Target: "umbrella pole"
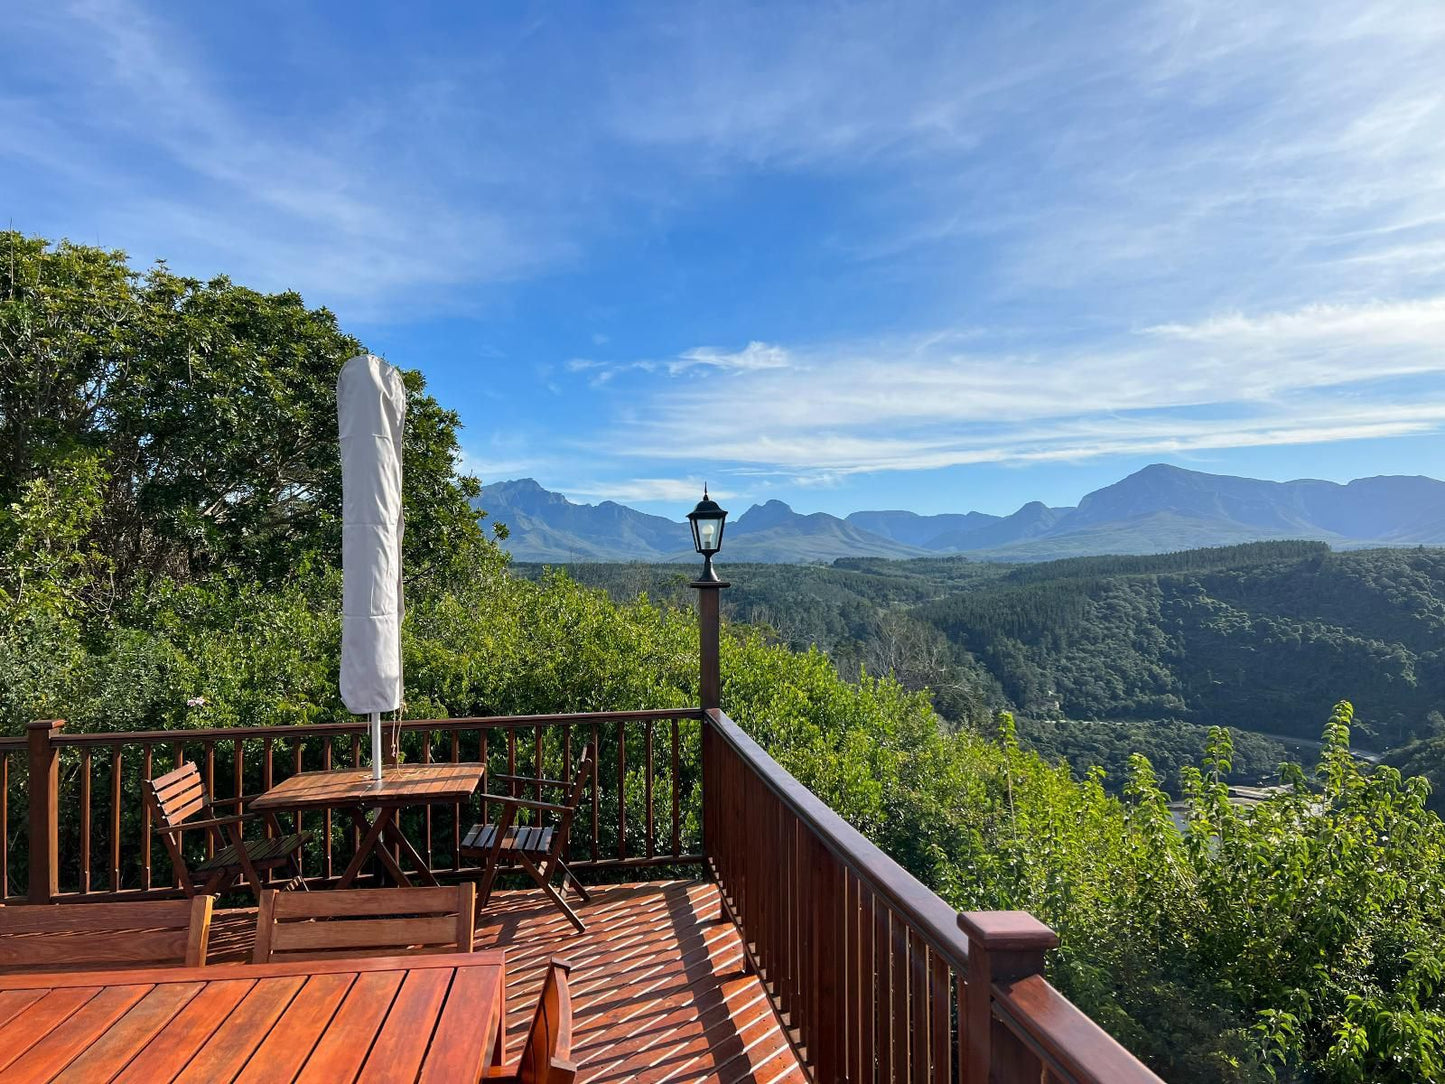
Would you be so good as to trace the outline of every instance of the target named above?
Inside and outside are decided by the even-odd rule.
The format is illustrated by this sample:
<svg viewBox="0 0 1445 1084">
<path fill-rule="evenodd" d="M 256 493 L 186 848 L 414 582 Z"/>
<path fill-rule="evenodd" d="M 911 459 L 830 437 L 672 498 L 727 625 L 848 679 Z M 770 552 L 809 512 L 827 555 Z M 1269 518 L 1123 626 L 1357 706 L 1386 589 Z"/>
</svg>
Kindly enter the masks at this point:
<svg viewBox="0 0 1445 1084">
<path fill-rule="evenodd" d="M 382 742 L 380 713 L 375 711 L 370 714 L 370 733 L 372 760 L 372 777 L 374 782 L 380 783 L 382 779 Z"/>
</svg>

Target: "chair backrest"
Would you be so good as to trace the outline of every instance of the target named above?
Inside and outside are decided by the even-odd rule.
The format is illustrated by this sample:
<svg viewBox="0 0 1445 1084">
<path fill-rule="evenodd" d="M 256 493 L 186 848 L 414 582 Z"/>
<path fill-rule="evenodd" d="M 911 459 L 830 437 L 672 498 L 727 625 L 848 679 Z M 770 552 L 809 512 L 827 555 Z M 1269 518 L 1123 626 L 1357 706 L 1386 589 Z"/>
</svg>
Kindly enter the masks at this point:
<svg viewBox="0 0 1445 1084">
<path fill-rule="evenodd" d="M 342 956 L 472 951 L 476 885 L 471 882 L 445 887 L 359 889 L 325 892 L 264 892 L 259 906 L 253 961 L 259 964 L 275 960 L 314 959 Z"/>
<path fill-rule="evenodd" d="M 145 794 L 164 829 L 175 828 L 192 815 L 207 808 L 207 800 L 200 772 L 194 762 L 186 762 L 175 770 L 144 782 Z"/>
<path fill-rule="evenodd" d="M 522 1084 L 572 1084 L 578 1072 L 578 1065 L 571 1060 L 572 1038 L 572 1008 L 569 984 L 571 962 L 554 956 L 549 963 L 545 980 L 518 1068 L 517 1079 Z"/>
<path fill-rule="evenodd" d="M 590 743 L 585 750 L 566 801 L 562 803 L 565 807 L 565 812 L 558 814 L 558 829 L 554 836 L 552 853 L 560 853 L 565 847 L 570 831 L 570 827 L 595 770 L 595 749 Z"/>
<path fill-rule="evenodd" d="M 59 905 L 25 905 L 0 908 L 0 970 L 84 970 L 152 966 L 203 966 L 206 961 L 213 901 L 211 896 L 199 895 L 191 899 L 116 903 L 83 903 Z"/>
</svg>

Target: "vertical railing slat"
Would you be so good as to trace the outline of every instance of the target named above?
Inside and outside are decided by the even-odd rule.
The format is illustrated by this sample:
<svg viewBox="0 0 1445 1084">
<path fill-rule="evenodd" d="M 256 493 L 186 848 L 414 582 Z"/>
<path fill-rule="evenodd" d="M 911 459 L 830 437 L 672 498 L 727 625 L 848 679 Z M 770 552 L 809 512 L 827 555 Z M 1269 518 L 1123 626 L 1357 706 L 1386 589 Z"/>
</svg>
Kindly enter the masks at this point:
<svg viewBox="0 0 1445 1084">
<path fill-rule="evenodd" d="M 79 823 L 81 894 L 88 894 L 91 889 L 91 753 L 88 747 L 81 752 L 80 785 L 81 786 Z"/>
<path fill-rule="evenodd" d="M 121 814 L 122 749 L 118 745 L 112 748 L 111 765 L 111 777 L 109 819 L 110 843 L 110 891 L 115 892 L 119 891 L 121 882 Z"/>
<path fill-rule="evenodd" d="M 645 815 L 646 846 L 645 853 L 650 860 L 655 855 L 654 838 L 653 775 L 654 771 L 654 723 L 649 719 L 645 724 L 645 765 L 644 786 L 646 810 Z"/>
</svg>

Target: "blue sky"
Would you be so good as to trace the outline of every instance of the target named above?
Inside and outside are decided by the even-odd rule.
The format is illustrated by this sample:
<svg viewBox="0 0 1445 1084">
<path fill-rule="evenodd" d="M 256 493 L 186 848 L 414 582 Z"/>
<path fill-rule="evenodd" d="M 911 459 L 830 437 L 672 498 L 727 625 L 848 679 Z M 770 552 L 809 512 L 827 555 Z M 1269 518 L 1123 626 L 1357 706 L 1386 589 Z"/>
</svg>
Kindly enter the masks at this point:
<svg viewBox="0 0 1445 1084">
<path fill-rule="evenodd" d="M 488 482 L 527 475 L 578 500 L 614 499 L 677 516 L 707 480 L 732 508 L 777 496 L 803 511 L 891 507 L 1008 512 L 1030 498 L 1062 505 L 1151 461 L 1270 478 L 1445 472 L 1445 5 L 1427 1 L 1354 3 L 767 4 L 172 5 L 106 0 L 13 6 L 0 39 L 0 207 L 17 229 L 115 247 L 199 277 L 221 272 L 261 289 L 296 288 L 395 363 L 424 370 L 437 396 L 463 416 L 466 463 Z"/>
</svg>

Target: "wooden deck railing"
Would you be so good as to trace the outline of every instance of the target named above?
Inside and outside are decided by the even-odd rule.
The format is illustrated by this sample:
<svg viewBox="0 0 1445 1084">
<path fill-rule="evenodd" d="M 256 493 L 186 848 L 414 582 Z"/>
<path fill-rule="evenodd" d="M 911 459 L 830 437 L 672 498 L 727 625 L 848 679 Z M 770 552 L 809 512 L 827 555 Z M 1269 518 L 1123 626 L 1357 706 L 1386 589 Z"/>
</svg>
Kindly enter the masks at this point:
<svg viewBox="0 0 1445 1084">
<path fill-rule="evenodd" d="M 818 1081 L 963 1082 L 967 1084 L 1159 1084 L 1158 1079 L 1049 984 L 1043 976 L 1045 952 L 1059 943 L 1051 930 L 1024 912 L 957 913 L 841 818 L 781 767 L 720 710 L 711 709 L 703 733 L 704 847 L 709 867 L 721 886 L 724 908 L 741 929 L 746 948 L 803 1060 Z"/>
<path fill-rule="evenodd" d="M 174 893 L 175 882 L 168 855 L 156 839 L 139 781 L 195 760 L 214 802 L 223 808 L 240 806 L 296 771 L 364 765 L 365 725 L 352 723 L 117 733 L 68 733 L 58 720 L 32 723 L 25 739 L 0 739 L 0 883 L 8 900 L 38 902 L 140 898 Z M 596 871 L 671 865 L 700 865 L 699 709 L 664 710 L 402 721 L 400 747 L 407 762 L 482 761 L 489 764 L 487 790 L 517 792 L 511 776 L 569 779 L 585 744 L 598 746 L 598 771 L 570 834 L 571 865 Z M 471 869 L 458 854 L 461 834 L 486 811 L 475 804 L 406 811 L 404 828 L 430 867 L 438 873 L 465 873 Z M 343 815 L 326 812 L 299 817 L 317 839 L 302 857 L 307 880 L 320 885 L 339 876 L 356 847 L 355 832 Z"/>
<path fill-rule="evenodd" d="M 720 710 L 681 709 L 535 716 L 403 721 L 401 747 L 408 761 L 483 761 L 489 765 L 488 790 L 516 789 L 516 775 L 566 779 L 585 744 L 597 745 L 599 770 L 572 829 L 572 867 L 600 871 L 706 865 L 803 1062 L 817 1081 L 880 1081 L 979 1084 L 1159 1084 L 1157 1079 L 1044 979 L 1044 958 L 1058 940 L 1046 926 L 1024 912 L 958 913 L 867 840 L 782 768 Z M 167 854 L 155 841 L 139 781 L 194 759 L 218 804 L 239 806 L 296 771 L 362 765 L 364 723 L 121 733 L 68 733 L 58 720 L 31 724 L 24 739 L 0 739 L 0 879 L 8 903 L 136 899 L 176 892 Z M 457 841 L 479 812 L 475 805 L 408 811 L 404 827 L 434 873 L 466 873 Z M 307 879 L 317 885 L 336 879 L 356 846 L 352 828 L 328 811 L 298 818 L 318 839 L 303 859 Z"/>
</svg>

